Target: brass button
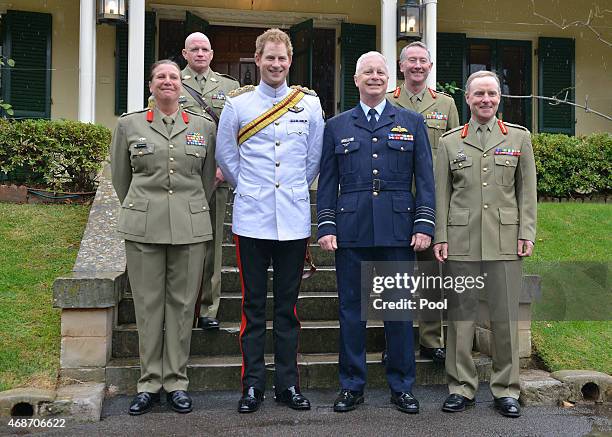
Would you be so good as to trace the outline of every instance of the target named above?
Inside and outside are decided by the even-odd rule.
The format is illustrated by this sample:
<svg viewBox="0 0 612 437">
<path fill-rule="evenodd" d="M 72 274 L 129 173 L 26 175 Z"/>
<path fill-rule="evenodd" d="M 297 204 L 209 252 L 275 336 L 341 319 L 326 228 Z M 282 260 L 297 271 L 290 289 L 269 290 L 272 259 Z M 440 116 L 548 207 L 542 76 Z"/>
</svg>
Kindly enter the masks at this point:
<svg viewBox="0 0 612 437">
<path fill-rule="evenodd" d="M 482 186 L 483 185 L 485 187 L 488 185 L 487 182 L 483 182 Z"/>
<path fill-rule="evenodd" d="M 169 160 L 170 162 L 174 162 L 174 158 L 172 157 L 170 157 Z"/>
<path fill-rule="evenodd" d="M 464 164 L 460 163 L 459 162 L 458 167 L 462 168 L 460 167 L 463 167 L 463 165 Z"/>
<path fill-rule="evenodd" d="M 375 153 L 371 156 L 375 159 L 379 158 L 378 157 L 378 154 Z"/>
<path fill-rule="evenodd" d="M 198 153 L 195 154 L 196 157 L 200 157 L 200 154 Z"/>
<path fill-rule="evenodd" d="M 489 168 L 485 167 L 483 168 L 483 172 L 485 172 L 489 170 L 487 169 Z"/>
<path fill-rule="evenodd" d="M 135 168 L 133 166 L 132 169 L 133 173 L 135 170 Z"/>
<path fill-rule="evenodd" d="M 169 144 L 169 148 L 172 149 L 174 148 L 174 145 L 173 144 Z"/>
<path fill-rule="evenodd" d="M 280 162 L 277 161 L 275 164 L 276 167 L 279 167 L 280 166 Z"/>
<path fill-rule="evenodd" d="M 488 205 L 486 204 L 484 204 L 483 207 L 484 209 L 488 209 Z"/>
<path fill-rule="evenodd" d="M 487 158 L 485 157 L 487 157 L 487 153 L 483 153 L 483 157 Z"/>
<path fill-rule="evenodd" d="M 374 169 L 372 173 L 375 175 L 379 175 L 377 174 L 379 173 L 377 169 Z"/>
<path fill-rule="evenodd" d="M 511 163 L 507 160 L 505 162 L 506 167 L 507 166 Z"/>
<path fill-rule="evenodd" d="M 168 192 L 171 196 L 173 194 L 173 190 L 169 190 Z"/>
<path fill-rule="evenodd" d="M 143 155 L 143 153 L 144 152 L 140 151 L 139 150 L 138 155 Z"/>
<path fill-rule="evenodd" d="M 203 206 L 202 209 L 205 210 L 207 209 L 206 206 Z"/>
<path fill-rule="evenodd" d="M 375 191 L 374 193 L 373 191 L 373 195 L 375 196 L 378 196 L 379 193 Z"/>
<path fill-rule="evenodd" d="M 133 203 L 129 203 L 128 207 L 131 208 L 134 206 Z"/>
<path fill-rule="evenodd" d="M 278 139 L 275 143 L 276 146 L 280 146 L 280 142 Z"/>
<path fill-rule="evenodd" d="M 174 170 L 172 169 L 170 169 L 169 173 L 172 174 L 174 174 Z"/>
<path fill-rule="evenodd" d="M 278 188 L 280 187 L 280 183 L 277 182 L 275 185 L 277 189 Z"/>
<path fill-rule="evenodd" d="M 378 142 L 378 138 L 377 137 L 373 137 L 375 138 L 372 138 L 372 142 Z"/>
</svg>

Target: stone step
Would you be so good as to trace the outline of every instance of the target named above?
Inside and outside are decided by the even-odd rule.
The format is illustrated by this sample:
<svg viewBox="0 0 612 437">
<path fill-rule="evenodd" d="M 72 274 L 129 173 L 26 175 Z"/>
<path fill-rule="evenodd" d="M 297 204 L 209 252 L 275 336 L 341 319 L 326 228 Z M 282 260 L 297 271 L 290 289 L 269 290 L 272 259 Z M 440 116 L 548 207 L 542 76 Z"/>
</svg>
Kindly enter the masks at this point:
<svg viewBox="0 0 612 437">
<path fill-rule="evenodd" d="M 338 300 L 336 292 L 325 292 L 323 293 L 300 293 L 297 306 L 299 319 L 303 321 L 322 320 L 338 320 Z M 222 322 L 239 322 L 241 319 L 241 312 L 242 296 L 238 293 L 226 293 L 221 296 L 217 318 Z M 135 323 L 134 303 L 131 296 L 126 296 L 121 300 L 118 310 L 118 324 L 121 325 Z M 266 320 L 272 320 L 273 316 L 273 296 L 270 292 L 267 297 L 266 310 Z"/>
<path fill-rule="evenodd" d="M 222 322 L 219 330 L 203 330 L 195 327 L 192 332 L 190 355 L 199 356 L 240 355 L 239 337 L 240 327 L 239 323 Z M 306 354 L 317 353 L 337 353 L 338 349 L 340 332 L 338 320 L 330 321 L 302 321 L 299 336 L 299 351 Z M 119 326 L 113 330 L 112 356 L 116 358 L 138 357 L 138 333 L 135 324 L 127 324 Z M 379 321 L 368 322 L 366 330 L 366 351 L 371 352 L 381 353 L 385 347 L 385 339 L 383 322 Z M 272 322 L 268 320 L 266 330 L 266 346 L 265 353 L 273 353 L 273 335 Z M 418 326 L 413 329 L 414 341 L 418 345 Z"/>
<path fill-rule="evenodd" d="M 300 290 L 303 292 L 328 292 L 337 289 L 336 280 L 335 268 L 328 266 L 319 266 L 315 275 L 307 279 L 302 281 Z M 241 293 L 241 288 L 239 272 L 237 267 L 223 267 L 221 275 L 221 289 L 222 293 L 232 292 Z M 268 275 L 268 292 L 272 292 L 272 270 L 270 267 Z"/>
<path fill-rule="evenodd" d="M 188 363 L 187 370 L 190 382 L 189 391 L 226 390 L 236 390 L 238 399 L 240 388 L 241 356 L 199 357 L 191 357 Z M 338 389 L 338 353 L 326 354 L 302 354 L 297 355 L 300 375 L 300 385 L 303 390 L 314 389 Z M 106 368 L 106 384 L 116 394 L 134 394 L 136 390 L 136 383 L 140 376 L 139 358 L 128 358 L 126 359 L 112 359 Z M 446 384 L 444 366 L 434 364 L 431 360 L 422 358 L 416 354 L 416 383 L 421 385 Z M 368 353 L 366 358 L 367 362 L 367 387 L 387 387 L 384 367 L 380 363 L 380 353 Z M 476 353 L 473 357 L 478 373 L 480 381 L 489 381 L 491 369 L 491 358 Z M 274 355 L 266 355 L 267 388 L 271 389 L 273 385 Z"/>
<path fill-rule="evenodd" d="M 223 233 L 223 238 L 222 242 L 225 243 L 232 243 L 234 242 L 233 238 L 233 234 L 231 230 L 231 219 L 230 221 L 226 221 L 224 224 Z M 313 223 L 312 225 L 311 223 L 311 242 L 315 242 L 317 234 L 317 225 Z"/>
<path fill-rule="evenodd" d="M 322 266 L 335 266 L 335 252 L 322 250 L 318 244 L 311 244 L 310 245 L 311 254 L 314 260 L 314 263 L 317 267 Z M 222 265 L 227 266 L 237 266 L 235 244 L 227 242 L 222 244 Z"/>
</svg>

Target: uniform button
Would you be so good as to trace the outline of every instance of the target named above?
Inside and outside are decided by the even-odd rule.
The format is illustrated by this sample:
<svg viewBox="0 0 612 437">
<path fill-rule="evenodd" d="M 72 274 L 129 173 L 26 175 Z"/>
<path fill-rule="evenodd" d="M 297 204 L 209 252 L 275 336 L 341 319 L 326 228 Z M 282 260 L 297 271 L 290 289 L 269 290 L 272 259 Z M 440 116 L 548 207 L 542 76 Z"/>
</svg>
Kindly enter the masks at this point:
<svg viewBox="0 0 612 437">
<path fill-rule="evenodd" d="M 401 149 L 399 150 L 404 151 L 405 150 L 403 146 L 399 148 Z"/>
<path fill-rule="evenodd" d="M 173 190 L 169 190 L 168 192 L 171 196 L 173 194 Z"/>
<path fill-rule="evenodd" d="M 280 142 L 278 139 L 275 143 L 276 146 L 280 146 Z"/>
<path fill-rule="evenodd" d="M 139 150 L 138 155 L 143 155 L 143 153 L 144 152 L 140 151 Z"/>
<path fill-rule="evenodd" d="M 462 168 L 460 167 L 463 167 L 463 165 L 464 164 L 460 163 L 459 162 L 458 167 Z"/>
<path fill-rule="evenodd" d="M 174 147 L 173 143 L 172 145 L 171 143 L 169 146 L 170 149 L 173 149 Z"/>
<path fill-rule="evenodd" d="M 280 122 L 276 121 L 275 124 L 277 126 L 281 125 L 280 124 Z"/>
<path fill-rule="evenodd" d="M 195 154 L 196 157 L 200 157 L 200 154 L 198 153 Z"/>
<path fill-rule="evenodd" d="M 377 169 L 374 169 L 373 172 L 374 175 L 377 175 L 379 173 Z"/>
<path fill-rule="evenodd" d="M 378 138 L 377 137 L 373 137 L 375 138 L 372 138 L 373 143 L 374 142 L 378 142 Z"/>
<path fill-rule="evenodd" d="M 174 170 L 172 168 L 169 172 L 170 174 L 174 174 Z"/>
<path fill-rule="evenodd" d="M 488 185 L 487 182 L 483 182 L 482 186 L 483 185 L 485 187 Z"/>
<path fill-rule="evenodd" d="M 343 212 L 344 210 L 344 208 L 341 208 L 340 211 Z"/>
<path fill-rule="evenodd" d="M 346 148 L 344 151 L 345 154 L 348 154 L 349 152 L 348 148 L 347 150 Z"/>
<path fill-rule="evenodd" d="M 378 154 L 375 153 L 371 156 L 375 159 L 379 158 L 378 157 Z"/>
<path fill-rule="evenodd" d="M 131 208 L 134 206 L 133 203 L 129 203 L 128 207 Z"/>
<path fill-rule="evenodd" d="M 483 168 L 483 172 L 485 172 L 489 170 L 487 169 L 489 168 L 485 167 Z"/>
<path fill-rule="evenodd" d="M 135 170 L 135 168 L 133 166 L 132 169 L 133 173 Z"/>
<path fill-rule="evenodd" d="M 174 162 L 174 158 L 172 157 L 170 157 L 169 160 L 170 162 Z"/>
<path fill-rule="evenodd" d="M 507 166 L 511 163 L 507 160 L 505 162 L 506 167 Z"/>
<path fill-rule="evenodd" d="M 206 206 L 203 206 L 202 209 L 205 210 L 207 209 Z"/>
<path fill-rule="evenodd" d="M 275 185 L 277 189 L 278 188 L 280 187 L 280 183 L 277 182 Z"/>
<path fill-rule="evenodd" d="M 485 157 L 487 157 L 487 153 L 483 153 L 483 157 L 487 158 Z"/>
<path fill-rule="evenodd" d="M 484 204 L 483 207 L 484 209 L 488 209 L 488 205 L 486 204 Z"/>
<path fill-rule="evenodd" d="M 279 167 L 280 166 L 280 162 L 277 161 L 275 164 L 276 167 Z"/>
<path fill-rule="evenodd" d="M 406 209 L 409 211 L 412 209 L 409 207 Z"/>
<path fill-rule="evenodd" d="M 373 192 L 374 197 L 375 196 L 378 196 L 379 193 L 377 192 Z"/>
</svg>

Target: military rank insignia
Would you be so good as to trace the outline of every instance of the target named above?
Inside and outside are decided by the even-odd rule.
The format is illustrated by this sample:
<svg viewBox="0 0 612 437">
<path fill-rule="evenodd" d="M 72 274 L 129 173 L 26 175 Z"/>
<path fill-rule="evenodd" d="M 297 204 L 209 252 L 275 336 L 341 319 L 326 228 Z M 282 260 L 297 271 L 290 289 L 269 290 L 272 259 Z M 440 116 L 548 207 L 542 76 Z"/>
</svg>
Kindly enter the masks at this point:
<svg viewBox="0 0 612 437">
<path fill-rule="evenodd" d="M 351 142 L 355 140 L 354 136 L 349 138 L 344 138 L 340 140 L 340 143 L 346 147 Z"/>
<path fill-rule="evenodd" d="M 391 132 L 406 133 L 408 132 L 408 129 L 404 128 L 399 125 L 397 126 L 392 128 L 391 131 Z"/>
<path fill-rule="evenodd" d="M 467 157 L 463 149 L 460 149 L 457 154 L 453 162 L 454 163 L 462 162 L 467 160 Z"/>
<path fill-rule="evenodd" d="M 494 155 L 500 155 L 515 156 L 519 156 L 521 155 L 521 151 L 519 150 L 507 148 L 496 148 L 494 152 Z"/>
<path fill-rule="evenodd" d="M 206 146 L 206 141 L 203 135 L 199 133 L 190 133 L 186 134 L 185 139 L 187 145 L 198 146 Z"/>
<path fill-rule="evenodd" d="M 443 120 L 447 120 L 448 118 L 448 116 L 447 115 L 440 112 L 432 112 L 427 114 L 426 115 L 425 119 Z"/>
<path fill-rule="evenodd" d="M 304 107 L 299 107 L 296 105 L 297 106 L 288 107 L 287 109 L 292 112 L 294 113 L 298 113 L 304 110 Z"/>
<path fill-rule="evenodd" d="M 219 92 L 211 96 L 212 99 L 219 100 L 226 100 L 226 96 L 224 92 L 221 89 Z"/>
<path fill-rule="evenodd" d="M 414 141 L 413 135 L 409 134 L 397 133 L 389 133 L 388 138 L 390 140 L 410 141 Z"/>
</svg>

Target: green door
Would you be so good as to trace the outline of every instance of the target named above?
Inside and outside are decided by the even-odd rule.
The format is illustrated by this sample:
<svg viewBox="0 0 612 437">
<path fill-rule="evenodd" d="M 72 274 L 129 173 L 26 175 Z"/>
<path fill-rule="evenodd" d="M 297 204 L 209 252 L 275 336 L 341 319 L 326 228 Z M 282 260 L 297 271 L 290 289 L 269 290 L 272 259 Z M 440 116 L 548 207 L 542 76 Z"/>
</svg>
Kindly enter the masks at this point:
<svg viewBox="0 0 612 437">
<path fill-rule="evenodd" d="M 312 67 L 313 45 L 313 34 L 314 28 L 313 23 L 313 19 L 310 19 L 292 26 L 289 31 L 293 47 L 293 55 L 289 82 L 293 85 L 301 85 L 312 88 Z"/>
</svg>

